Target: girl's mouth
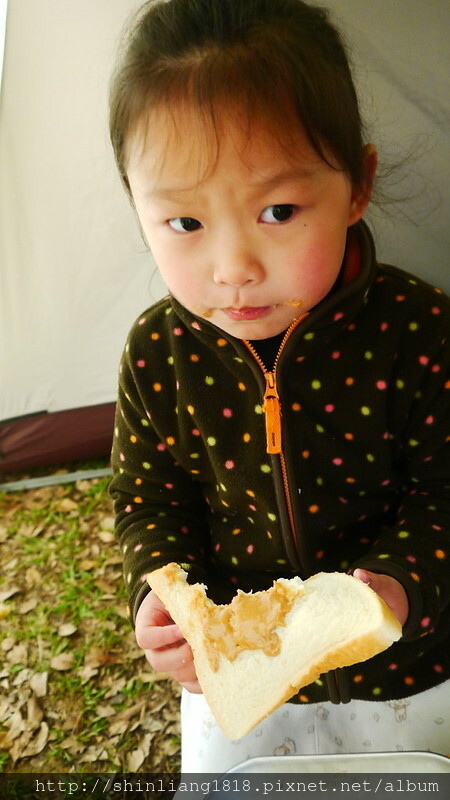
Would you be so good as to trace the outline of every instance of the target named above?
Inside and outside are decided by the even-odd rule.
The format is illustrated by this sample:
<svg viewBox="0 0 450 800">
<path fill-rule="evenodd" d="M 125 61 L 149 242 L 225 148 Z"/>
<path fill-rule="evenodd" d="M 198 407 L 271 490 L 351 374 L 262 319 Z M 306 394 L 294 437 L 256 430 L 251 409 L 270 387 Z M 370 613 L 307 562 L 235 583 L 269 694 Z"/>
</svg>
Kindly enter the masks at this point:
<svg viewBox="0 0 450 800">
<path fill-rule="evenodd" d="M 223 309 L 224 313 L 231 319 L 239 321 L 248 320 L 254 320 L 266 316 L 271 310 L 273 306 L 265 306 L 263 307 L 253 307 L 231 308 L 227 308 Z"/>
</svg>

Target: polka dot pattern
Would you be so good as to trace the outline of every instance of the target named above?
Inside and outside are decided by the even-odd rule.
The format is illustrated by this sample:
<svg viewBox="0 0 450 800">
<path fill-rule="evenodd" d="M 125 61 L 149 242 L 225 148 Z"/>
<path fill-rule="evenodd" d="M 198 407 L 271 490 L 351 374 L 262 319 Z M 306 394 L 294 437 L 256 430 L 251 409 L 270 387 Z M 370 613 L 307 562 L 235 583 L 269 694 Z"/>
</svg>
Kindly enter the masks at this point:
<svg viewBox="0 0 450 800">
<path fill-rule="evenodd" d="M 191 580 L 207 581 L 211 558 L 228 583 L 228 600 L 237 589 L 266 588 L 276 576 L 325 570 L 346 570 L 358 564 L 401 578 L 409 590 L 412 607 L 421 609 L 404 641 L 357 669 L 351 680 L 353 696 L 369 699 L 406 696 L 450 677 L 450 664 L 433 650 L 433 634 L 443 623 L 438 615 L 449 602 L 450 433 L 449 309 L 446 297 L 399 271 L 367 265 L 367 290 L 337 292 L 329 310 L 313 312 L 291 335 L 279 360 L 277 376 L 282 405 L 283 438 L 288 442 L 287 474 L 289 494 L 301 547 L 298 552 L 287 519 L 279 457 L 267 455 L 263 404 L 264 380 L 244 343 L 217 335 L 217 328 L 185 311 L 174 299 L 162 300 L 142 315 L 131 332 L 121 365 L 119 396 L 113 452 L 114 477 L 111 487 L 117 511 L 117 536 L 123 552 L 132 609 L 143 592 L 142 575 L 171 560 L 186 564 Z M 301 694 L 309 702 L 327 698 L 325 684 L 316 683 Z M 415 667 L 419 645 L 422 653 L 419 667 Z M 211 595 L 215 597 L 216 583 L 211 580 Z"/>
</svg>

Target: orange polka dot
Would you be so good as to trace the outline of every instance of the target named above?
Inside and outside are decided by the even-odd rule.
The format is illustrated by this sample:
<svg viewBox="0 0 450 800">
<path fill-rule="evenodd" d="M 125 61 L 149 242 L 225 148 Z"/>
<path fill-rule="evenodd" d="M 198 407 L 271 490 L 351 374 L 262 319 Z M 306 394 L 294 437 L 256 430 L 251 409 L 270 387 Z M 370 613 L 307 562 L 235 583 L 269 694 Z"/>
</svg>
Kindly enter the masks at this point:
<svg viewBox="0 0 450 800">
<path fill-rule="evenodd" d="M 352 477 L 347 477 L 346 480 L 346 482 L 352 484 L 356 482 L 356 479 Z"/>
<path fill-rule="evenodd" d="M 311 505 L 309 508 L 309 512 L 313 514 L 317 513 L 319 510 L 319 506 L 317 505 Z"/>
<path fill-rule="evenodd" d="M 135 483 L 137 485 L 141 485 L 143 481 L 142 480 L 141 478 L 136 478 Z"/>
<path fill-rule="evenodd" d="M 238 528 L 234 528 L 236 529 L 233 529 L 232 534 L 235 535 L 239 534 L 241 531 L 242 530 Z"/>
<path fill-rule="evenodd" d="M 254 498 L 255 497 L 255 493 L 251 490 L 246 490 L 246 494 L 249 496 Z"/>
<path fill-rule="evenodd" d="M 221 338 L 217 340 L 217 344 L 219 347 L 223 347 L 227 345 L 227 340 L 223 338 Z"/>
<path fill-rule="evenodd" d="M 142 503 L 143 501 L 142 497 L 138 496 L 134 497 L 134 502 L 138 504 Z"/>
<path fill-rule="evenodd" d="M 200 357 L 196 354 L 191 354 L 190 357 L 191 362 L 198 362 L 200 359 Z"/>
<path fill-rule="evenodd" d="M 354 434 L 348 432 L 344 434 L 345 438 L 346 439 L 350 441 L 354 440 Z"/>
<path fill-rule="evenodd" d="M 363 678 L 364 677 L 360 674 L 358 674 L 353 677 L 353 681 L 356 683 L 362 682 Z"/>
<path fill-rule="evenodd" d="M 238 388 L 242 391 L 246 391 L 246 387 L 244 383 L 240 382 L 238 384 Z"/>
<path fill-rule="evenodd" d="M 414 684 L 414 678 L 410 676 L 406 676 L 404 679 L 405 684 L 410 686 Z"/>
<path fill-rule="evenodd" d="M 350 386 L 354 384 L 354 378 L 352 377 L 348 377 L 345 382 L 347 386 Z"/>
<path fill-rule="evenodd" d="M 319 559 L 323 558 L 324 554 L 324 552 L 325 551 L 321 550 L 316 553 L 316 558 Z"/>
<path fill-rule="evenodd" d="M 420 578 L 418 574 L 413 572 L 411 573 L 410 573 L 412 578 L 417 582 L 420 582 Z"/>
<path fill-rule="evenodd" d="M 446 381 L 444 385 L 446 389 L 450 389 L 450 380 Z"/>
<path fill-rule="evenodd" d="M 298 697 L 301 702 L 305 702 L 305 703 L 309 702 L 309 698 L 305 695 L 303 694 L 298 695 Z"/>
<path fill-rule="evenodd" d="M 130 441 L 133 443 L 136 443 L 138 441 L 136 436 L 135 435 L 131 435 L 130 437 Z"/>
<path fill-rule="evenodd" d="M 175 443 L 175 438 L 171 436 L 170 436 L 166 438 L 166 441 L 168 445 L 174 445 Z"/>
<path fill-rule="evenodd" d="M 147 525 L 147 530 L 152 530 L 157 526 L 154 524 L 151 524 Z"/>
<path fill-rule="evenodd" d="M 446 556 L 446 552 L 440 549 L 435 550 L 435 554 L 436 558 L 440 559 L 444 559 Z"/>
<path fill-rule="evenodd" d="M 151 553 L 151 556 L 154 557 L 158 557 L 162 554 L 161 553 L 160 551 L 155 551 Z"/>
<path fill-rule="evenodd" d="M 305 459 L 309 458 L 310 454 L 310 452 L 306 450 L 302 452 L 302 457 Z"/>
<path fill-rule="evenodd" d="M 154 383 L 153 386 L 154 391 L 159 392 L 162 390 L 162 385 L 159 383 Z"/>
<path fill-rule="evenodd" d="M 155 332 L 151 334 L 151 339 L 154 340 L 159 340 L 160 336 L 161 335 L 157 332 Z"/>
<path fill-rule="evenodd" d="M 299 403 L 293 403 L 292 406 L 292 410 L 295 411 L 300 411 L 302 407 L 301 406 Z"/>
<path fill-rule="evenodd" d="M 249 433 L 245 433 L 243 436 L 243 441 L 247 443 L 251 440 L 251 435 Z"/>
</svg>

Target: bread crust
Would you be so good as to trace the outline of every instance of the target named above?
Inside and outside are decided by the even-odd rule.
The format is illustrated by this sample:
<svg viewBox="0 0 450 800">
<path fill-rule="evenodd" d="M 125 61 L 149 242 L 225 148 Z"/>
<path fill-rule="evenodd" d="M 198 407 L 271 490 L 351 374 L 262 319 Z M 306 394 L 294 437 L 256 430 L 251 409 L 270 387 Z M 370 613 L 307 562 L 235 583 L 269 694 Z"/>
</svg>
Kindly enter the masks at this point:
<svg viewBox="0 0 450 800">
<path fill-rule="evenodd" d="M 192 648 L 198 680 L 217 723 L 229 739 L 240 738 L 298 691 L 327 671 L 367 660 L 388 647 L 401 636 L 401 626 L 394 614 L 370 587 L 353 577 L 343 573 L 319 573 L 304 581 L 297 577 L 275 581 L 273 587 L 265 592 L 239 593 L 229 606 L 216 606 L 207 596 L 203 584 L 188 585 L 186 572 L 174 562 L 151 573 L 148 582 L 180 628 Z M 267 614 L 277 598 L 281 598 L 278 612 Z M 261 629 L 261 619 L 267 620 L 266 631 Z M 268 654 L 266 641 L 271 643 L 272 655 Z M 253 640 L 252 628 L 258 629 Z M 273 646 L 275 639 L 279 646 Z"/>
</svg>

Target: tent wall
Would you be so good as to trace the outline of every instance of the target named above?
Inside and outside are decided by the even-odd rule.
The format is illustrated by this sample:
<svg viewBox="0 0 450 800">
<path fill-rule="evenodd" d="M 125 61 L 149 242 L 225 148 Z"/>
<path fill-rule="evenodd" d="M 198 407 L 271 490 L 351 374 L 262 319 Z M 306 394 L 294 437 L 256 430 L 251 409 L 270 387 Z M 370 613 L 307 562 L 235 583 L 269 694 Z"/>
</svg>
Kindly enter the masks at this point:
<svg viewBox="0 0 450 800">
<path fill-rule="evenodd" d="M 110 446 L 117 368 L 127 330 L 140 311 L 165 293 L 116 174 L 107 134 L 107 87 L 120 33 L 129 14 L 142 3 L 134 0 L 9 0 L 0 115 L 0 470 L 6 472 L 65 458 L 106 454 Z M 355 54 L 355 66 L 370 138 L 380 146 L 382 163 L 407 160 L 394 175 L 403 178 L 395 190 L 405 200 L 383 212 L 369 215 L 382 259 L 415 272 L 450 291 L 448 209 L 450 148 L 448 130 L 450 4 L 445 0 L 326 0 Z"/>
</svg>

